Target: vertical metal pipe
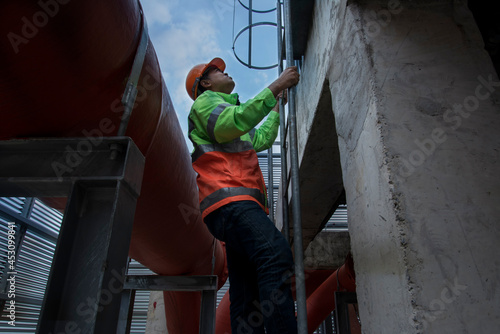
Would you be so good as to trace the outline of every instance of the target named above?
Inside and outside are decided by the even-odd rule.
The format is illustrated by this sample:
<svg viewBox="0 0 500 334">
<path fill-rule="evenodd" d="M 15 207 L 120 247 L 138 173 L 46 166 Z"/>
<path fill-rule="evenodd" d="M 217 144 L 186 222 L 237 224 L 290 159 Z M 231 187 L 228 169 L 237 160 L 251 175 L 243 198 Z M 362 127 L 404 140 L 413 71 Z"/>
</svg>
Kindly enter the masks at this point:
<svg viewBox="0 0 500 334">
<path fill-rule="evenodd" d="M 268 184 L 268 198 L 269 216 L 270 220 L 274 222 L 274 191 L 273 186 L 274 188 L 273 175 L 273 152 L 272 145 L 268 150 L 268 175 L 269 179 Z M 252 10 L 252 0 L 249 0 L 250 9 L 250 13 Z M 251 27 L 250 25 L 249 31 L 251 32 Z M 251 39 L 251 34 L 250 37 Z"/>
<path fill-rule="evenodd" d="M 295 103 L 296 87 L 291 87 L 288 92 L 289 120 L 290 146 L 291 168 L 292 204 L 292 209 L 294 233 L 295 266 L 296 288 L 297 312 L 298 334 L 308 334 L 305 282 L 303 254 L 301 214 L 301 207 L 299 177 L 298 149 L 297 140 L 296 109 Z M 286 53 L 287 67 L 293 66 L 294 62 L 290 0 L 284 0 Z"/>
<path fill-rule="evenodd" d="M 268 150 L 268 200 L 269 216 L 270 220 L 274 222 L 274 193 L 273 189 L 274 185 L 273 174 L 273 150 L 272 145 Z"/>
<path fill-rule="evenodd" d="M 252 27 L 253 21 L 252 17 L 253 11 L 253 7 L 252 0 L 249 0 L 249 36 L 248 55 L 248 62 L 249 68 L 252 68 Z"/>
<path fill-rule="evenodd" d="M 287 154 L 286 139 L 286 116 L 285 114 L 283 101 L 281 98 L 279 102 L 280 126 L 280 136 L 281 174 L 281 181 L 282 197 L 278 200 L 281 200 L 282 206 L 283 232 L 288 243 L 289 241 L 289 225 L 288 202 L 288 193 L 287 189 L 288 179 L 288 170 L 286 152 Z M 283 70 L 282 53 L 282 23 L 281 0 L 277 0 L 277 26 L 278 58 L 278 75 L 281 75 Z"/>
</svg>

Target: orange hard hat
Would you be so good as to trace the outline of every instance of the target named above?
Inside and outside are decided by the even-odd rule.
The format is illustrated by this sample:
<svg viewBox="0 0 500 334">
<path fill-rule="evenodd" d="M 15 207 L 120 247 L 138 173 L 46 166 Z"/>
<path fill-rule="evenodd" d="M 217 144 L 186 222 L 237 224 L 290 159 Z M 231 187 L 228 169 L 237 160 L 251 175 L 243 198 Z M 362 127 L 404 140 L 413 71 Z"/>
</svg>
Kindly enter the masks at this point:
<svg viewBox="0 0 500 334">
<path fill-rule="evenodd" d="M 215 58 L 208 63 L 204 64 L 199 64 L 193 67 L 188 74 L 186 80 L 186 90 L 189 96 L 195 101 L 198 96 L 198 86 L 201 78 L 209 68 L 215 67 L 219 69 L 224 72 L 226 65 L 224 61 L 220 58 Z"/>
</svg>

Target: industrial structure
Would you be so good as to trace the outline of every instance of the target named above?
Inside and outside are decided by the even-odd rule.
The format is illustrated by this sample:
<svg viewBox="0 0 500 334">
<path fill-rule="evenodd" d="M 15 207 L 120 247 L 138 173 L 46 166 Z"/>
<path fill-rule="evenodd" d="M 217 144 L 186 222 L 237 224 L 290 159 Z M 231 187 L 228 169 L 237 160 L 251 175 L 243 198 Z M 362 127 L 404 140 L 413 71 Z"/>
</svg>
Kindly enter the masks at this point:
<svg viewBox="0 0 500 334">
<path fill-rule="evenodd" d="M 481 1 L 339 0 L 290 0 L 276 5 L 278 33 L 278 72 L 285 66 L 298 65 L 302 77 L 299 85 L 289 91 L 288 113 L 281 105 L 281 147 L 259 158 L 269 179 L 270 198 L 276 198 L 272 218 L 294 248 L 296 267 L 295 287 L 299 333 L 496 333 L 500 327 L 500 262 L 496 259 L 500 237 L 500 158 L 499 25 L 496 14 Z M 215 306 L 215 291 L 223 286 L 227 276 L 223 245 L 212 238 L 198 214 L 198 197 L 190 157 L 151 43 L 138 0 L 82 1 L 43 1 L 15 0 L 0 4 L 0 118 L 0 273 L 1 331 L 16 333 L 184 333 L 228 333 L 228 296 Z M 348 230 L 324 230 L 347 207 Z M 251 31 L 253 9 L 250 0 L 248 4 Z M 149 314 L 144 311 L 150 295 Z"/>
</svg>

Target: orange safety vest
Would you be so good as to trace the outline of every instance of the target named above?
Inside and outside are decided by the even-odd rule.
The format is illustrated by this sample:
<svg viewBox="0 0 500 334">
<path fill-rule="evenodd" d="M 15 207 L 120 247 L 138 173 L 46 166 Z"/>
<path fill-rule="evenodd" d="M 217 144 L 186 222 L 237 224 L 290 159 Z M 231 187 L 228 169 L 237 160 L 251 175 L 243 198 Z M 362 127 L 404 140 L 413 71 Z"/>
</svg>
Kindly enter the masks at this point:
<svg viewBox="0 0 500 334">
<path fill-rule="evenodd" d="M 267 192 L 263 176 L 260 169 L 256 152 L 264 150 L 271 147 L 277 135 L 279 124 L 279 114 L 275 112 L 270 113 L 276 101 L 271 91 L 266 88 L 254 98 L 243 104 L 238 104 L 238 94 L 226 94 L 218 92 L 206 91 L 199 96 L 194 103 L 189 115 L 189 136 L 195 148 L 192 154 L 193 169 L 198 173 L 197 182 L 199 190 L 200 208 L 203 218 L 222 206 L 235 201 L 249 200 L 257 202 L 268 214 L 267 201 Z M 253 128 L 269 113 L 268 119 L 257 129 Z"/>
</svg>

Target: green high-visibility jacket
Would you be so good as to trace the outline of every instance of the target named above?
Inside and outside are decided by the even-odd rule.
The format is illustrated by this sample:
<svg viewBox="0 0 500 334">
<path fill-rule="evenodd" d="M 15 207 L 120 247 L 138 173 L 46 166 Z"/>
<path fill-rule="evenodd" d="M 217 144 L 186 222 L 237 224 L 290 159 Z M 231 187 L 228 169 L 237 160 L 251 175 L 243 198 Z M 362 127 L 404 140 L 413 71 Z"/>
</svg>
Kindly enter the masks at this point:
<svg viewBox="0 0 500 334">
<path fill-rule="evenodd" d="M 227 94 L 219 92 L 205 91 L 197 98 L 192 107 L 188 118 L 189 124 L 189 137 L 195 147 L 192 156 L 193 168 L 198 173 L 197 180 L 200 197 L 200 209 L 203 217 L 220 207 L 230 202 L 242 200 L 251 200 L 259 203 L 267 213 L 267 195 L 264 181 L 256 153 L 271 147 L 277 136 L 279 124 L 279 113 L 270 110 L 276 105 L 276 100 L 272 92 L 267 87 L 255 97 L 244 103 L 239 104 L 237 94 Z M 267 114 L 267 119 L 259 128 L 255 128 Z"/>
</svg>

